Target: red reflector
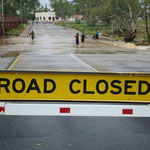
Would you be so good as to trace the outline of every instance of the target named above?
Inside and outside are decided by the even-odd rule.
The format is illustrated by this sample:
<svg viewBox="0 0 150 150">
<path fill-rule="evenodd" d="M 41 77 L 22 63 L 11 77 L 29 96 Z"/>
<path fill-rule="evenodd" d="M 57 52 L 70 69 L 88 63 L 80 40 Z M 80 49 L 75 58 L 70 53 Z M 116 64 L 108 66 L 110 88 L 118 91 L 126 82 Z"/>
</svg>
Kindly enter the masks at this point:
<svg viewBox="0 0 150 150">
<path fill-rule="evenodd" d="M 5 112 L 5 108 L 4 107 L 0 107 L 0 112 Z"/>
<path fill-rule="evenodd" d="M 133 109 L 123 109 L 122 114 L 133 114 Z"/>
<path fill-rule="evenodd" d="M 70 113 L 70 108 L 60 108 L 60 113 Z"/>
</svg>

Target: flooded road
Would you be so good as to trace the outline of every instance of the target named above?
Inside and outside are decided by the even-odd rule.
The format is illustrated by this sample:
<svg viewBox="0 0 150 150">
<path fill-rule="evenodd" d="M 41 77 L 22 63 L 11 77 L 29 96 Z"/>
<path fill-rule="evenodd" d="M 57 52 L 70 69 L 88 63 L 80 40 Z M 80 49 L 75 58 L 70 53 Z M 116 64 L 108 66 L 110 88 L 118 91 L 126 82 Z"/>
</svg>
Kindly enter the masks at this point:
<svg viewBox="0 0 150 150">
<path fill-rule="evenodd" d="M 18 60 L 11 69 L 28 70 L 40 70 L 63 71 L 100 71 L 123 72 L 150 72 L 150 58 L 149 60 L 150 50 L 144 51 L 142 50 L 130 49 L 104 44 L 98 41 L 87 39 L 84 45 L 80 43 L 79 47 L 76 47 L 75 43 L 75 39 L 74 35 L 76 34 L 75 32 L 65 28 L 53 25 L 45 24 L 39 24 L 32 27 L 36 35 L 36 39 L 33 41 L 28 37 L 20 39 L 21 43 L 11 43 L 11 40 L 7 43 L 2 45 L 1 52 L 12 51 L 16 52 L 17 51 L 21 52 L 20 56 Z"/>
<path fill-rule="evenodd" d="M 148 150 L 150 146 L 150 130 L 149 126 L 150 122 L 150 118 L 130 118 L 108 117 L 36 117 L 0 116 L 0 146 L 4 150 L 51 150 L 116 150 Z M 146 51 L 116 47 L 99 42 L 87 39 L 85 45 L 82 44 L 77 48 L 75 44 L 75 32 L 58 26 L 45 24 L 40 24 L 32 26 L 37 38 L 33 41 L 28 37 L 19 37 L 15 39 L 10 39 L 0 40 L 0 69 L 38 70 L 65 71 L 108 71 L 131 72 L 150 72 L 150 58 L 149 60 L 150 51 Z M 14 64 L 14 60 L 16 60 Z"/>
<path fill-rule="evenodd" d="M 27 43 L 28 38 L 22 37 L 9 37 L 5 36 L 7 37 L 3 38 L 1 36 L 0 41 L 0 62 L 1 66 L 0 64 L 0 69 L 8 69 L 11 65 L 13 62 L 18 56 L 22 50 L 23 46 L 25 43 L 26 41 Z"/>
</svg>

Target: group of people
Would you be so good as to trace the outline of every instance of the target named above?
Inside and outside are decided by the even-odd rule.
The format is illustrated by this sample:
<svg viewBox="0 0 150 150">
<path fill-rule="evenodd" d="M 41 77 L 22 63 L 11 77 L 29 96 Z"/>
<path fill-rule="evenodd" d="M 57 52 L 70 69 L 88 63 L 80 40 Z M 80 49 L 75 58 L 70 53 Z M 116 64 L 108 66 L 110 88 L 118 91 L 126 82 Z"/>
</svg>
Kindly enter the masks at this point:
<svg viewBox="0 0 150 150">
<path fill-rule="evenodd" d="M 84 43 L 85 42 L 86 34 L 85 36 L 84 31 L 81 35 L 81 43 Z M 79 33 L 77 33 L 75 37 L 76 39 L 76 45 L 79 45 Z"/>
<path fill-rule="evenodd" d="M 81 35 L 81 43 L 84 43 L 85 42 L 86 34 L 85 35 L 84 30 Z M 95 35 L 93 35 L 93 39 L 98 40 L 99 38 L 99 34 L 97 30 L 96 31 Z M 79 33 L 77 33 L 75 37 L 76 41 L 76 44 L 78 47 L 79 43 Z"/>
<path fill-rule="evenodd" d="M 86 34 L 85 35 L 84 30 L 81 35 L 81 43 L 84 43 L 85 42 Z M 75 37 L 76 39 L 76 44 L 78 47 L 79 43 L 79 33 L 77 33 Z M 97 30 L 96 29 L 96 33 L 93 37 L 93 39 L 94 39 L 98 40 L 99 38 L 99 34 Z M 28 35 L 32 37 L 31 38 L 33 41 L 35 37 L 35 34 L 33 30 L 32 30 L 30 34 Z"/>
</svg>

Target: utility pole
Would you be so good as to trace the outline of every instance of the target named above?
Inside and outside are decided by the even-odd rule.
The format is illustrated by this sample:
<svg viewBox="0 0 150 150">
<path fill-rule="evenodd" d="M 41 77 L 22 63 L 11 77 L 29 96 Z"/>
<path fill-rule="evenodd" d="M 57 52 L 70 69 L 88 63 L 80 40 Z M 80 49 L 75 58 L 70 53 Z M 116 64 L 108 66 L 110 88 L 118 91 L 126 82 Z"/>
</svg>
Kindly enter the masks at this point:
<svg viewBox="0 0 150 150">
<path fill-rule="evenodd" d="M 148 9 L 149 7 L 146 1 L 147 0 L 144 0 L 144 7 L 145 21 L 146 31 L 149 43 L 150 43 L 150 39 L 149 28 L 148 15 Z"/>
<path fill-rule="evenodd" d="M 3 37 L 5 35 L 5 31 L 4 27 L 5 29 L 4 24 L 4 9 L 3 0 L 1 0 L 1 6 L 2 12 L 1 16 L 2 14 L 1 20 L 2 18 L 2 31 Z"/>
<path fill-rule="evenodd" d="M 22 7 L 21 0 L 20 1 L 20 11 L 21 23 L 22 25 Z"/>
</svg>

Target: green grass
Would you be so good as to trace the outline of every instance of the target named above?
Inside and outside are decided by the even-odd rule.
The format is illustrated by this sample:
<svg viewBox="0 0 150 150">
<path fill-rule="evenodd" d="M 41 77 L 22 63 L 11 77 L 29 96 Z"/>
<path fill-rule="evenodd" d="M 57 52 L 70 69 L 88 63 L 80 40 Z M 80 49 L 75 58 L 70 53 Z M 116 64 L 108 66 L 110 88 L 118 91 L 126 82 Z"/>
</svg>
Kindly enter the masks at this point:
<svg viewBox="0 0 150 150">
<path fill-rule="evenodd" d="M 68 22 L 64 23 L 56 23 L 56 25 L 65 26 L 70 27 L 74 29 L 79 30 L 81 33 L 84 29 L 86 35 L 87 34 L 94 35 L 96 30 L 98 30 L 100 34 L 101 33 L 110 33 L 111 31 L 111 29 L 107 26 L 102 25 L 98 25 L 92 26 L 86 25 L 86 23 L 82 23 L 78 24 L 74 22 Z"/>
<path fill-rule="evenodd" d="M 86 23 L 82 23 L 78 24 L 74 22 L 68 22 L 64 23 L 56 23 L 56 25 L 65 26 L 78 30 L 81 32 L 84 30 L 85 32 L 85 34 L 94 35 L 97 29 L 99 33 L 112 35 L 112 31 L 110 27 L 105 25 L 101 25 L 100 23 L 100 25 L 90 26 L 86 25 Z M 123 37 L 120 37 L 116 35 L 113 35 L 112 39 L 113 38 L 117 40 L 123 40 Z"/>
<path fill-rule="evenodd" d="M 138 30 L 137 28 L 137 33 L 142 33 L 146 34 L 146 31 L 144 30 Z"/>
<path fill-rule="evenodd" d="M 143 39 L 145 40 L 143 41 L 148 41 L 148 40 L 147 36 L 137 36 L 136 39 L 144 38 Z"/>
<path fill-rule="evenodd" d="M 136 25 L 139 26 L 144 25 L 144 21 L 142 20 L 140 20 L 136 22 Z"/>
<path fill-rule="evenodd" d="M 74 22 L 67 22 L 65 23 L 56 23 L 56 25 L 65 26 L 78 30 L 81 32 L 84 30 L 85 32 L 85 34 L 94 35 L 96 30 L 98 30 L 99 33 L 108 34 L 114 38 L 114 39 L 123 41 L 124 39 L 124 37 L 120 36 L 119 36 L 116 34 L 112 36 L 112 31 L 110 27 L 111 26 L 102 25 L 102 24 L 94 26 L 89 26 L 85 23 L 83 22 L 79 24 L 78 24 Z M 138 32 L 136 39 L 142 38 L 146 41 L 147 41 L 147 37 L 146 33 L 145 28 L 141 29 L 141 26 L 145 27 L 145 25 L 143 21 L 141 20 L 142 21 L 137 21 L 137 34 Z"/>
<path fill-rule="evenodd" d="M 145 22 L 142 20 L 138 20 L 136 23 L 137 26 L 141 26 L 139 25 L 145 26 Z M 150 25 L 150 20 L 148 22 Z"/>
<path fill-rule="evenodd" d="M 118 41 L 123 41 L 124 39 L 125 38 L 120 36 L 114 35 L 113 34 L 112 38 L 117 40 Z"/>
<path fill-rule="evenodd" d="M 26 23 L 18 25 L 15 29 L 12 29 L 5 33 L 8 35 L 13 36 L 18 36 L 22 33 L 25 28 L 26 24 L 27 25 L 29 24 Z"/>
</svg>

